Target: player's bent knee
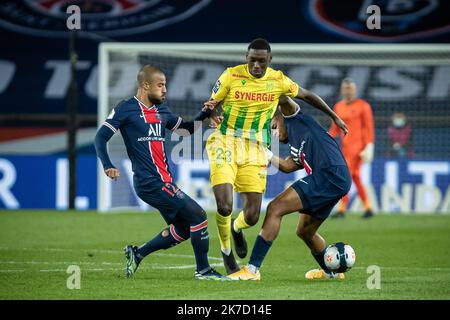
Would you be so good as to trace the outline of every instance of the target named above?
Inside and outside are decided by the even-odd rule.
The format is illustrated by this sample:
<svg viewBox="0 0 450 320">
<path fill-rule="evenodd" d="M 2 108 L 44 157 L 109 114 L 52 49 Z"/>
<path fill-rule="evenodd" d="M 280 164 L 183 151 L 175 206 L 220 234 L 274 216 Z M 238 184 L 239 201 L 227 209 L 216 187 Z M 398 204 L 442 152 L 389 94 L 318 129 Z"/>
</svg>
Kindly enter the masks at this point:
<svg viewBox="0 0 450 320">
<path fill-rule="evenodd" d="M 207 219 L 207 215 L 205 211 L 200 207 L 199 206 L 199 210 L 195 210 L 197 211 L 195 212 L 198 220 L 203 221 Z"/>
<path fill-rule="evenodd" d="M 206 213 L 200 205 L 190 198 L 186 203 L 184 207 L 180 210 L 181 215 L 180 216 L 191 224 L 197 224 L 202 222 L 207 219 L 207 217 Z"/>
<path fill-rule="evenodd" d="M 277 216 L 281 214 L 281 211 L 279 209 L 279 205 L 277 205 L 275 201 L 271 201 L 268 206 L 267 208 L 266 215 L 271 216 Z"/>
<path fill-rule="evenodd" d="M 252 214 L 246 214 L 244 217 L 245 222 L 250 226 L 254 226 L 258 222 L 259 218 L 259 212 L 255 213 L 255 212 L 250 213 Z"/>
<path fill-rule="evenodd" d="M 232 205 L 224 202 L 225 203 L 218 203 L 217 208 L 217 210 L 220 215 L 225 217 L 231 215 L 232 211 Z"/>
<path fill-rule="evenodd" d="M 195 212 L 190 222 L 193 224 L 198 224 L 203 222 L 208 219 L 207 218 L 206 212 L 202 210 L 203 211 Z"/>
<path fill-rule="evenodd" d="M 300 228 L 296 230 L 296 233 L 299 238 L 303 240 L 308 240 L 310 239 L 314 236 L 315 232 L 313 232 L 307 229 L 303 228 Z"/>
</svg>

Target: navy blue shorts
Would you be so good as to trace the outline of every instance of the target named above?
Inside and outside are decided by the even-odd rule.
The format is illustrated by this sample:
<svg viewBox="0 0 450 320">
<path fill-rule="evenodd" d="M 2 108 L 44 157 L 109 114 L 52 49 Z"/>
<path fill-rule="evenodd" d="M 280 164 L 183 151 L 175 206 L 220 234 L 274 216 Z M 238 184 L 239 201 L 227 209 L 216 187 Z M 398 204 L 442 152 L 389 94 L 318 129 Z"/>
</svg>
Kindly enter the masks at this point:
<svg viewBox="0 0 450 320">
<path fill-rule="evenodd" d="M 349 192 L 352 182 L 350 173 L 347 166 L 341 165 L 343 166 L 334 166 L 324 169 L 316 170 L 313 174 L 306 177 L 295 182 L 291 186 L 300 196 L 303 206 L 301 212 L 310 215 L 319 220 L 325 220 L 330 214 L 333 208 L 339 200 Z"/>
<path fill-rule="evenodd" d="M 146 203 L 159 210 L 162 216 L 167 223 L 168 224 L 172 224 L 176 220 L 178 212 L 189 202 L 195 202 L 195 201 L 178 188 L 175 184 L 159 182 L 157 183 L 152 183 L 151 187 L 147 188 L 135 188 L 137 195 Z"/>
</svg>

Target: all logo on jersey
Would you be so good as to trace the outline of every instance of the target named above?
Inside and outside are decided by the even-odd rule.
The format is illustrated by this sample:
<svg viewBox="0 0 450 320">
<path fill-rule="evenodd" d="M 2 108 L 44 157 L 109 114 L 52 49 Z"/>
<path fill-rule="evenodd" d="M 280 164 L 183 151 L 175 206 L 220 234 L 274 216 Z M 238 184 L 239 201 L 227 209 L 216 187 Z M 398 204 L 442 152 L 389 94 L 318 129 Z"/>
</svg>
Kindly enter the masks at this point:
<svg viewBox="0 0 450 320">
<path fill-rule="evenodd" d="M 145 137 L 140 137 L 136 140 L 140 142 L 151 141 L 164 141 L 164 137 L 162 137 L 162 127 L 160 122 L 154 122 L 152 123 L 148 123 L 149 128 L 148 131 L 148 135 Z"/>
<path fill-rule="evenodd" d="M 209 4 L 212 0 L 167 0 L 163 1 L 153 0 L 73 0 L 25 0 L 21 1 L 11 0 L 1 0 L 0 5 L 0 26 L 19 33 L 42 36 L 55 37 L 67 37 L 67 31 L 66 20 L 69 16 L 66 12 L 68 6 L 76 5 L 80 8 L 81 16 L 81 31 L 94 33 L 106 36 L 123 36 L 142 33 L 162 28 L 189 18 L 197 13 Z"/>
<path fill-rule="evenodd" d="M 368 41 L 394 41 L 428 37 L 444 33 L 450 33 L 450 21 L 446 12 L 450 12 L 450 1 L 428 0 L 411 0 L 407 1 L 391 0 L 346 0 L 344 5 L 343 1 L 327 0 L 310 0 L 307 12 L 319 26 L 329 31 L 357 39 Z M 369 16 L 366 9 L 372 5 L 376 5 L 380 8 L 381 16 L 381 29 L 375 29 L 371 30 L 367 28 L 366 22 Z"/>
<path fill-rule="evenodd" d="M 149 129 L 148 136 L 161 137 L 161 123 L 150 123 L 149 125 Z"/>
</svg>

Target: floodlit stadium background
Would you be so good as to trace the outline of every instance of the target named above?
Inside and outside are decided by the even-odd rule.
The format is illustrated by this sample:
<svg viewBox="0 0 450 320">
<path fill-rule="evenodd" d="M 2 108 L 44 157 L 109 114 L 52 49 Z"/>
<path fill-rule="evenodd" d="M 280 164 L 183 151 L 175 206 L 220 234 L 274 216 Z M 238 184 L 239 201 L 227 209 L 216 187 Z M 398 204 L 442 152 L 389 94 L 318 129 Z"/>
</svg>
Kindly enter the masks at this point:
<svg viewBox="0 0 450 320">
<path fill-rule="evenodd" d="M 339 100 L 339 81 L 346 76 L 357 81 L 360 96 L 371 104 L 375 119 L 375 162 L 363 168 L 363 181 L 370 185 L 369 192 L 376 211 L 398 213 L 450 213 L 450 107 L 449 51 L 422 52 L 423 47 L 448 43 L 450 31 L 447 21 L 441 19 L 439 12 L 446 12 L 446 2 L 426 10 L 422 7 L 381 7 L 391 17 L 381 30 L 369 32 L 361 16 L 363 1 L 352 1 L 345 7 L 339 7 L 331 1 L 305 1 L 283 0 L 276 9 L 253 16 L 245 13 L 251 8 L 239 3 L 240 10 L 233 10 L 233 1 L 226 4 L 201 1 L 168 1 L 149 9 L 138 0 L 133 12 L 114 1 L 117 10 L 113 14 L 108 6 L 97 6 L 97 16 L 86 10 L 76 44 L 78 54 L 77 76 L 78 82 L 77 181 L 76 207 L 80 210 L 103 208 L 98 201 L 97 164 L 92 141 L 99 119 L 98 106 L 100 69 L 99 64 L 99 43 L 167 43 L 214 44 L 203 55 L 177 54 L 171 51 L 138 54 L 135 50 L 111 56 L 108 104 L 110 108 L 119 100 L 135 93 L 135 73 L 142 64 L 153 63 L 161 67 L 168 77 L 168 102 L 173 111 L 187 118 L 195 114 L 202 102 L 208 98 L 211 87 L 226 66 L 244 63 L 246 44 L 254 38 L 264 37 L 274 44 L 273 67 L 279 68 L 302 86 L 319 94 L 331 107 Z M 0 112 L 0 209 L 66 209 L 68 205 L 68 176 L 66 120 L 66 106 L 70 75 L 68 40 L 63 7 L 38 1 L 33 4 L 26 2 L 7 1 L 0 5 L 0 33 L 3 39 L 11 39 L 0 55 L 0 93 L 2 100 Z M 208 180 L 208 165 L 201 162 L 201 154 L 192 151 L 195 164 L 189 160 L 170 166 L 178 183 L 207 209 L 214 210 L 214 202 Z M 397 112 L 405 113 L 409 127 L 410 144 L 406 150 L 394 150 L 389 131 L 392 124 L 392 115 Z M 125 175 L 115 186 L 112 207 L 140 207 Z M 278 174 L 270 177 L 264 203 L 266 203 L 297 176 Z M 321 53 L 309 56 L 293 51 L 276 50 L 278 42 L 288 45 L 326 44 Z M 369 51 L 352 51 L 351 46 L 367 44 L 376 50 L 392 43 L 410 45 L 411 51 L 393 50 L 383 56 Z M 152 21 L 132 26 L 123 19 L 128 15 L 152 14 Z M 25 13 L 40 21 L 47 18 L 51 23 L 37 27 L 11 13 Z M 302 104 L 303 109 L 315 116 L 326 127 L 330 126 L 328 119 L 309 106 Z M 351 203 L 351 211 L 361 211 L 361 203 L 356 197 Z M 233 43 L 234 50 L 231 55 L 219 48 Z M 343 54 L 337 52 L 343 45 L 348 47 Z M 233 15 L 233 22 L 222 17 Z"/>
</svg>

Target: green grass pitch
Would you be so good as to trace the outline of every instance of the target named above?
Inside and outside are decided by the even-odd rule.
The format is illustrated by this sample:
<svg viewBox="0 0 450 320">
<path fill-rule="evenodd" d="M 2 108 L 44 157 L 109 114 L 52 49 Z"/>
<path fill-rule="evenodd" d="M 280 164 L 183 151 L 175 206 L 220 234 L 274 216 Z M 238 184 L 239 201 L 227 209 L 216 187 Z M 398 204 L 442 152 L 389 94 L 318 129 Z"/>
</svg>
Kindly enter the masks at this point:
<svg viewBox="0 0 450 320">
<path fill-rule="evenodd" d="M 337 220 L 328 219 L 321 228 L 321 233 L 329 242 L 343 241 L 352 245 L 357 255 L 355 268 L 348 272 L 346 280 L 326 280 L 312 281 L 304 279 L 304 273 L 316 266 L 306 246 L 296 237 L 295 232 L 298 215 L 292 214 L 283 220 L 281 232 L 269 253 L 261 269 L 262 278 L 261 282 L 213 282 L 197 281 L 193 280 L 194 260 L 191 246 L 188 242 L 165 251 L 160 251 L 146 258 L 133 279 L 125 279 L 124 274 L 124 257 L 122 249 L 128 243 L 140 245 L 162 229 L 165 224 L 159 214 L 137 213 L 111 214 L 98 214 L 93 212 L 17 211 L 0 211 L 0 299 L 241 299 L 450 299 L 450 216 L 438 215 L 378 215 L 370 220 L 364 220 L 356 215 Z M 218 271 L 225 272 L 221 262 L 214 215 L 209 214 L 210 261 Z M 81 289 L 72 290 L 67 289 L 67 268 L 71 265 L 79 265 L 81 272 Z M 367 267 L 371 265 L 379 265 L 381 274 L 381 289 L 367 289 L 368 272 Z M 257 226 L 246 231 L 250 251 L 262 223 L 262 218 Z"/>
</svg>

